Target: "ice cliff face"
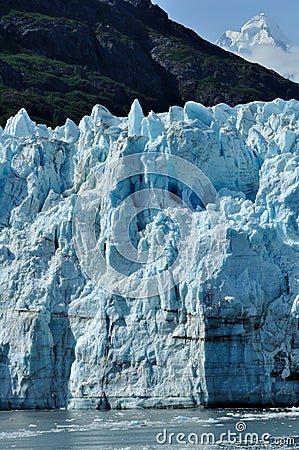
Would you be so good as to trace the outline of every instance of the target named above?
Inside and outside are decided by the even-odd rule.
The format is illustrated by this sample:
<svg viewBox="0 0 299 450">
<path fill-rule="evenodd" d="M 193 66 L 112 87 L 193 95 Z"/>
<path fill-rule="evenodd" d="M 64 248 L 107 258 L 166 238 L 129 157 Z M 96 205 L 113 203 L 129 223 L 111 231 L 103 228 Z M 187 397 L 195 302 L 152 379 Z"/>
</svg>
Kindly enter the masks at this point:
<svg viewBox="0 0 299 450">
<path fill-rule="evenodd" d="M 78 127 L 71 121 L 54 130 L 32 122 L 24 109 L 9 120 L 0 137 L 0 265 L 0 408 L 47 408 L 67 406 L 71 408 L 146 407 L 212 405 L 297 404 L 299 392 L 299 353 L 298 330 L 299 302 L 299 245 L 298 222 L 299 177 L 299 102 L 276 100 L 270 103 L 256 102 L 231 108 L 223 104 L 210 108 L 188 101 L 184 108 L 172 107 L 168 113 L 144 116 L 139 103 L 135 101 L 127 118 L 114 117 L 104 107 L 95 106 L 90 117 L 84 117 Z"/>
</svg>

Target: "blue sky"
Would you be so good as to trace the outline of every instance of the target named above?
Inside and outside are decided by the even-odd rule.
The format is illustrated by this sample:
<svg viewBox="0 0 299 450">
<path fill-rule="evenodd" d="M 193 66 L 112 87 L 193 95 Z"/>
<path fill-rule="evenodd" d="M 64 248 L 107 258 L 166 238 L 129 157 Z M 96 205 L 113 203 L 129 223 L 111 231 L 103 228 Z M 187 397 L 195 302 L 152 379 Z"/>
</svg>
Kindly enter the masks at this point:
<svg viewBox="0 0 299 450">
<path fill-rule="evenodd" d="M 255 15 L 263 12 L 271 18 L 278 24 L 284 33 L 293 44 L 299 45 L 299 30 L 298 26 L 299 14 L 299 0 L 249 0 L 245 1 L 239 0 L 207 0 L 203 1 L 199 0 L 152 0 L 152 2 L 157 4 L 167 11 L 171 19 L 175 20 L 195 30 L 201 36 L 209 41 L 213 42 L 227 29 L 239 30 L 241 26 L 248 20 Z"/>
</svg>

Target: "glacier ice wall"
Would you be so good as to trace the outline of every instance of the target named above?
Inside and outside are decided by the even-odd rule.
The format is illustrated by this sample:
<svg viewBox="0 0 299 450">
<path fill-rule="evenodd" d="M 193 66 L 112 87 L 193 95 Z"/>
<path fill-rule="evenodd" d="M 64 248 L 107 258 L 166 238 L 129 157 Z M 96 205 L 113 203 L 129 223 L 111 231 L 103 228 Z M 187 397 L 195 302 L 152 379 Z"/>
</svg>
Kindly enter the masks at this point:
<svg viewBox="0 0 299 450">
<path fill-rule="evenodd" d="M 223 104 L 208 108 L 190 101 L 183 108 L 173 106 L 168 113 L 144 115 L 138 101 L 134 102 L 127 118 L 114 117 L 102 106 L 95 106 L 90 117 L 83 118 L 78 127 L 70 120 L 54 130 L 34 123 L 23 109 L 9 121 L 0 134 L 0 408 L 109 408 L 236 405 L 295 405 L 299 398 L 299 353 L 298 330 L 299 302 L 299 243 L 298 220 L 299 179 L 299 102 L 277 100 L 270 103 L 256 102 L 232 108 Z M 104 285 L 92 276 L 98 271 L 96 252 L 101 252 L 103 261 L 125 277 L 135 276 L 142 286 L 142 295 L 129 295 L 127 290 L 113 290 L 117 277 Z M 179 282 L 153 293 L 141 282 L 168 270 L 181 251 L 184 256 Z M 74 216 L 88 228 L 85 216 L 94 220 L 92 237 L 98 245 L 83 262 Z M 179 247 L 180 234 L 178 212 L 188 206 L 198 238 L 187 232 L 184 249 Z M 113 232 L 120 244 L 131 239 L 131 251 L 147 251 L 147 261 L 125 261 L 111 237 Z M 213 233 L 218 227 L 225 236 L 225 245 L 213 251 L 222 254 L 215 265 L 209 256 Z M 127 158 L 152 158 L 153 166 L 147 168 L 144 173 L 128 171 Z M 203 188 L 209 191 L 204 201 L 191 191 L 197 172 L 208 182 Z M 119 208 L 127 197 L 131 215 L 128 235 L 114 232 L 127 220 L 126 209 Z M 160 156 L 168 162 L 162 175 L 156 164 Z M 105 180 L 100 191 L 96 189 L 95 178 Z M 192 248 L 197 248 L 196 258 L 191 258 Z M 186 163 L 173 165 L 179 158 Z M 78 217 L 78 200 L 82 207 Z M 97 211 L 89 217 L 93 207 Z"/>
</svg>

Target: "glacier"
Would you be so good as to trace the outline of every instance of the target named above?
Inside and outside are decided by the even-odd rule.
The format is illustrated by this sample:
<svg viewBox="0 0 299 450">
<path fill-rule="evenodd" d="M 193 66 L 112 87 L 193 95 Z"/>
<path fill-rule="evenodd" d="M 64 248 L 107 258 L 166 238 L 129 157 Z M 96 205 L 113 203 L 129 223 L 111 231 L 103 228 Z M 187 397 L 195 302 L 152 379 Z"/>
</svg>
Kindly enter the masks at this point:
<svg viewBox="0 0 299 450">
<path fill-rule="evenodd" d="M 23 108 L 0 131 L 0 322 L 0 409 L 61 408 L 108 408 L 282 405 L 297 405 L 299 398 L 299 235 L 298 231 L 299 169 L 299 102 L 277 99 L 270 103 L 256 102 L 232 107 L 222 104 L 207 108 L 190 100 L 183 108 L 174 106 L 166 113 L 144 115 L 139 102 L 135 100 L 127 117 L 115 117 L 105 107 L 98 105 L 77 125 L 70 120 L 55 129 L 34 123 Z"/>
<path fill-rule="evenodd" d="M 293 44 L 274 21 L 263 12 L 253 17 L 242 26 L 239 31 L 227 30 L 215 41 L 215 44 L 230 52 L 234 53 L 250 62 L 257 63 L 278 73 L 285 78 L 298 82 L 299 78 L 297 69 L 298 51 L 297 46 Z"/>
<path fill-rule="evenodd" d="M 270 46 L 275 47 L 287 52 L 291 46 L 291 44 L 289 40 L 282 31 L 279 26 L 263 13 L 261 13 L 253 17 L 242 26 L 239 32 L 237 31 L 228 30 L 223 33 L 216 42 L 217 45 L 237 53 L 245 55 L 249 54 L 255 46 Z"/>
</svg>

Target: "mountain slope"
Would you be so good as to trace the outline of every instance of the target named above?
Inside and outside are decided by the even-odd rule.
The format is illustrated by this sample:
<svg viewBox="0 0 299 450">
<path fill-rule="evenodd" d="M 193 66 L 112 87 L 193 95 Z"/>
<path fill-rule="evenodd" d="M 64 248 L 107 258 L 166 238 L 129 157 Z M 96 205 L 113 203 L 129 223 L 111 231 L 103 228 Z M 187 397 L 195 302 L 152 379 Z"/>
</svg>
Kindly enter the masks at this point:
<svg viewBox="0 0 299 450">
<path fill-rule="evenodd" d="M 145 110 L 165 111 L 171 104 L 181 105 L 191 98 L 209 106 L 223 101 L 231 105 L 256 99 L 271 100 L 279 96 L 285 99 L 299 98 L 299 86 L 294 84 L 259 66 L 251 64 L 203 40 L 192 31 L 168 19 L 167 14 L 148 0 L 86 0 L 83 5 L 79 0 L 62 1 L 30 0 L 0 1 L 0 124 L 4 124 L 7 118 L 21 107 L 25 107 L 33 119 L 55 125 L 64 121 L 67 117 L 76 120 L 88 112 L 95 103 L 105 104 L 114 114 L 125 115 L 133 99 L 138 96 Z"/>
</svg>

